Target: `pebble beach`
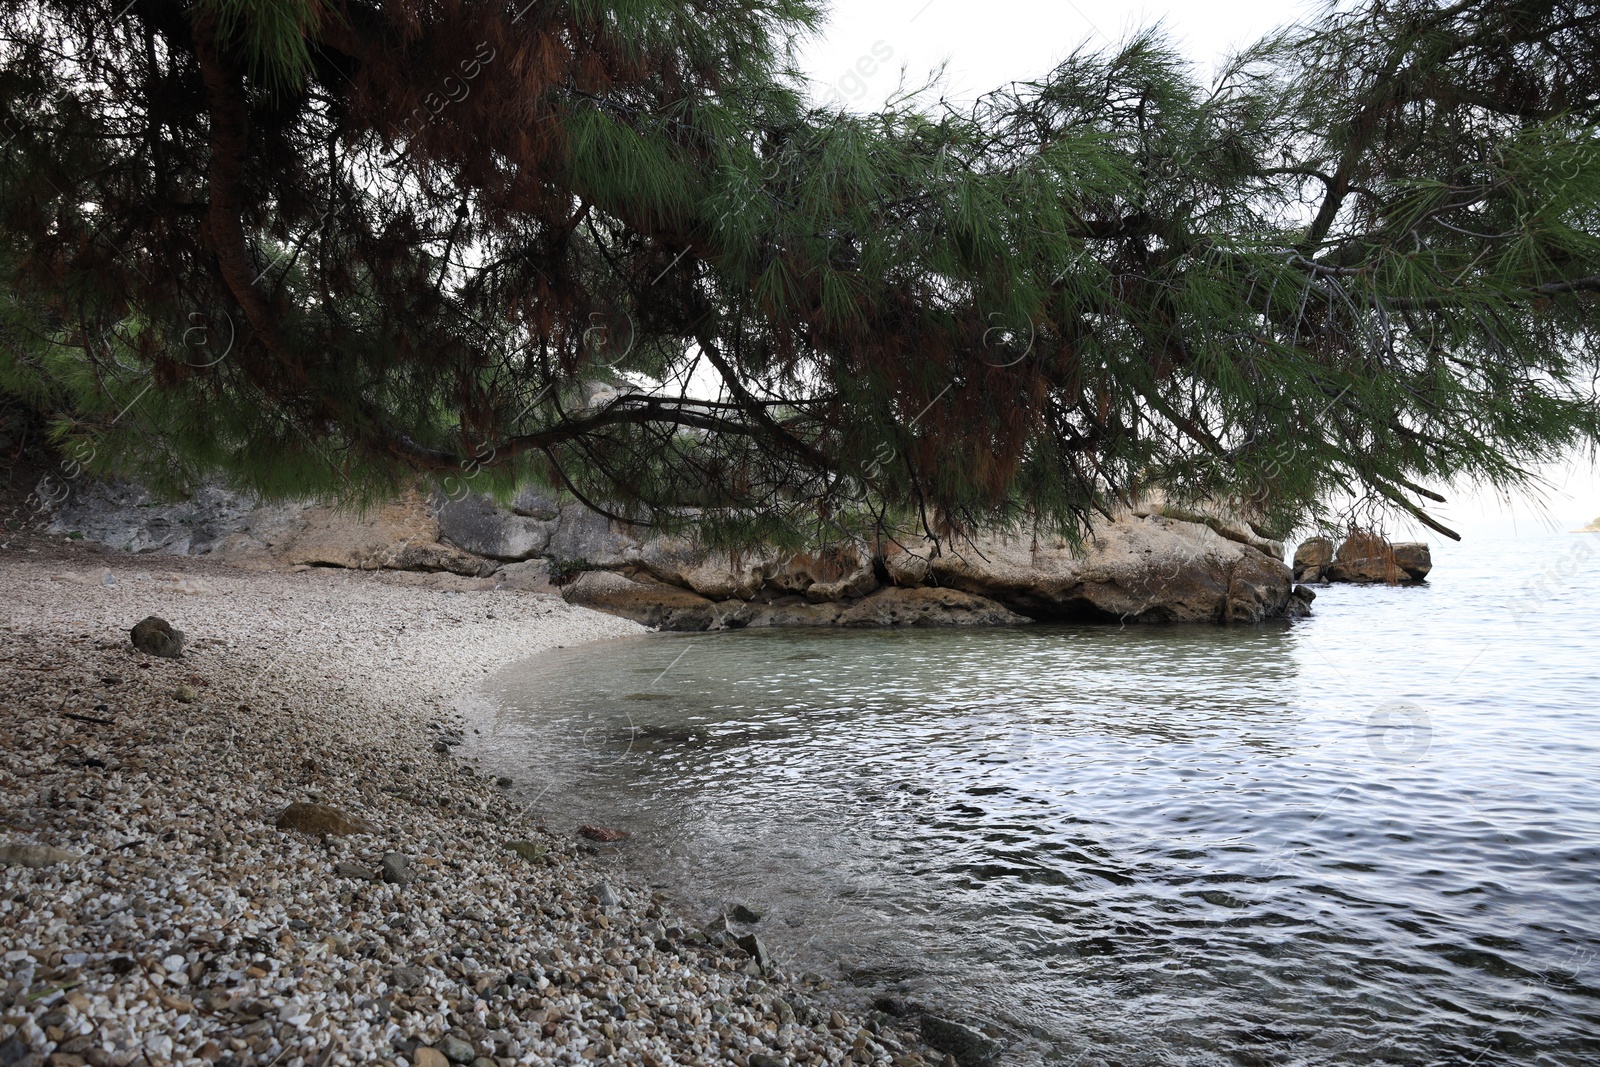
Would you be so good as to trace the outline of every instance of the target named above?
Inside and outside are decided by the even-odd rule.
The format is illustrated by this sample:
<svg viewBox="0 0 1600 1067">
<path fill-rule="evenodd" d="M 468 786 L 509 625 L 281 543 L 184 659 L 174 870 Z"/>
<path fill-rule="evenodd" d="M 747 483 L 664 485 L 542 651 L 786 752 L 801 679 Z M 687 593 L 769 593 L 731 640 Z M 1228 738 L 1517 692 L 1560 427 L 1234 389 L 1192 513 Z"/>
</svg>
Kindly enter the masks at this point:
<svg viewBox="0 0 1600 1067">
<path fill-rule="evenodd" d="M 631 636 L 643 628 L 545 595 L 481 588 L 454 592 L 403 574 L 325 569 L 254 572 L 187 558 L 135 557 L 37 541 L 0 550 L 6 629 L 0 672 L 0 1067 L 125 1067 L 129 1064 L 507 1066 L 514 1064 L 899 1064 L 944 1063 L 881 1013 L 851 1014 L 820 976 L 788 974 L 760 940 L 760 923 L 679 918 L 668 901 L 589 862 L 605 829 L 541 825 L 539 810 L 517 799 L 538 783 L 486 779 L 456 754 L 472 723 L 462 710 L 485 673 L 545 649 Z M 186 634 L 181 658 L 147 655 L 130 644 L 130 627 L 154 614 Z"/>
</svg>

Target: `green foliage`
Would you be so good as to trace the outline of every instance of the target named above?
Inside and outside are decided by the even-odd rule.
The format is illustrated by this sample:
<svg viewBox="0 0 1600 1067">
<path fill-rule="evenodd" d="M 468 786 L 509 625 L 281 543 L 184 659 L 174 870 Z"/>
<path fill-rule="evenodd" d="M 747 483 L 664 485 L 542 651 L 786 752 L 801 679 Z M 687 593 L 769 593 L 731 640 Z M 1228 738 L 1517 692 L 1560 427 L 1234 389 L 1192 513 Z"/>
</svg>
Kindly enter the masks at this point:
<svg viewBox="0 0 1600 1067">
<path fill-rule="evenodd" d="M 538 5 L 148 0 L 137 5 L 0 0 L 14 31 L 0 53 L 0 241 L 8 288 L 0 315 L 0 387 L 58 415 L 55 432 L 103 469 L 177 490 L 214 475 L 262 494 L 375 500 L 418 478 L 506 497 L 530 479 L 569 490 L 605 513 L 737 543 L 764 537 L 792 547 L 919 526 L 942 536 L 1000 523 L 1029 522 L 1068 533 L 1139 494 L 1230 502 L 1277 535 L 1308 519 L 1343 525 L 1332 499 L 1415 514 L 1455 479 L 1519 485 L 1537 465 L 1600 437 L 1594 316 L 1600 285 L 1600 30 L 1571 3 L 1407 0 L 1329 11 L 1249 48 L 1210 86 L 1153 31 L 1103 53 L 1084 51 L 965 110 L 913 95 L 865 116 L 811 106 L 792 72 L 789 44 L 817 23 L 813 8 L 786 0 L 617 0 Z"/>
<path fill-rule="evenodd" d="M 596 568 L 588 559 L 581 557 L 573 558 L 552 558 L 549 563 L 549 579 L 552 585 L 561 586 L 568 584 L 584 573 Z"/>
</svg>

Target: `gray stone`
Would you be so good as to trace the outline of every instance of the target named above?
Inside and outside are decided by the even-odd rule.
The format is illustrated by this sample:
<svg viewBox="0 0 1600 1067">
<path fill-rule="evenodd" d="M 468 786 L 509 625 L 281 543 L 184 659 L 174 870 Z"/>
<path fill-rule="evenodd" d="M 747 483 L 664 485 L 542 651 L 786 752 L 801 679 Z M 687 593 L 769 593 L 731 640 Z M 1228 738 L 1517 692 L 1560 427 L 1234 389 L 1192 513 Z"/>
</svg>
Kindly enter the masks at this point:
<svg viewBox="0 0 1600 1067">
<path fill-rule="evenodd" d="M 749 954 L 762 972 L 769 973 L 773 970 L 773 961 L 766 947 L 758 935 L 752 933 L 740 937 L 737 942 L 740 948 Z"/>
<path fill-rule="evenodd" d="M 410 858 L 398 852 L 386 852 L 381 859 L 381 875 L 384 882 L 403 886 L 411 884 L 416 878 L 416 872 Z"/>
<path fill-rule="evenodd" d="M 454 546 L 477 555 L 505 561 L 520 561 L 545 552 L 555 525 L 550 521 L 526 516 L 502 507 L 492 497 L 473 494 L 458 500 L 451 500 L 441 495 L 435 498 L 435 512 L 442 538 Z"/>
<path fill-rule="evenodd" d="M 31 1052 L 29 1044 L 18 1034 L 14 1034 L 0 1044 L 0 1067 L 12 1067 L 22 1061 Z"/>
<path fill-rule="evenodd" d="M 496 588 L 509 589 L 517 591 L 555 594 L 559 591 L 550 582 L 550 569 L 548 561 L 543 559 L 534 559 L 502 566 L 492 576 Z"/>
<path fill-rule="evenodd" d="M 363 865 L 341 861 L 334 864 L 334 872 L 337 877 L 341 877 L 367 881 L 376 881 L 380 878 L 377 872 Z"/>
<path fill-rule="evenodd" d="M 185 637 L 183 632 L 174 629 L 166 620 L 156 616 L 148 616 L 135 625 L 130 631 L 130 638 L 135 648 L 148 654 L 164 658 L 181 658 Z"/>
<path fill-rule="evenodd" d="M 253 498 L 214 486 L 202 486 L 186 499 L 168 502 L 154 498 L 148 490 L 128 482 L 78 479 L 52 514 L 48 529 L 55 533 L 79 533 L 88 542 L 103 544 L 125 552 L 182 555 L 207 554 L 218 550 L 228 541 L 263 523 L 259 504 Z M 42 490 L 42 499 L 60 499 L 60 489 L 53 494 Z"/>
<path fill-rule="evenodd" d="M 452 1063 L 463 1064 L 471 1064 L 477 1057 L 477 1053 L 472 1044 L 453 1034 L 449 1034 L 442 1038 L 435 1047 Z"/>
<path fill-rule="evenodd" d="M 73 862 L 85 858 L 80 854 L 46 845 L 18 843 L 0 844 L 0 866 L 13 866 L 38 869 L 62 863 Z"/>
<path fill-rule="evenodd" d="M 763 916 L 761 912 L 742 903 L 734 903 L 728 910 L 728 916 L 738 923 L 753 924 L 760 922 Z"/>
<path fill-rule="evenodd" d="M 621 900 L 609 882 L 602 881 L 588 888 L 587 893 L 597 898 L 600 907 L 614 907 L 620 904 Z"/>
<path fill-rule="evenodd" d="M 921 1016 L 921 1035 L 930 1047 L 953 1056 L 962 1067 L 982 1067 L 994 1061 L 1003 1050 L 1004 1045 L 975 1028 L 953 1020 L 931 1014 Z"/>
<path fill-rule="evenodd" d="M 396 968 L 390 973 L 389 984 L 394 987 L 401 990 L 410 990 L 421 987 L 425 983 L 427 976 L 427 972 L 423 967 L 401 966 Z"/>
<path fill-rule="evenodd" d="M 632 528 L 619 525 L 576 502 L 568 502 L 561 506 L 558 519 L 547 546 L 547 553 L 551 559 L 561 561 L 586 560 L 592 567 L 605 568 L 626 566 L 637 562 L 641 541 L 639 534 Z"/>
</svg>

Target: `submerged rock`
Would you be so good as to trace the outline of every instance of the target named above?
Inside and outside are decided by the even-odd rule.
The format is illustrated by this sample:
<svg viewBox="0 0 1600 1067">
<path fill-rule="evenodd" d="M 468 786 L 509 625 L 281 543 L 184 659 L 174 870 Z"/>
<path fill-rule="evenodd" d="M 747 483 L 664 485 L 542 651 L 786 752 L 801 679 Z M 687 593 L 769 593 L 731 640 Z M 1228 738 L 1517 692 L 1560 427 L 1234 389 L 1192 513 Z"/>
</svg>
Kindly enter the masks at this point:
<svg viewBox="0 0 1600 1067">
<path fill-rule="evenodd" d="M 932 1048 L 952 1055 L 962 1067 L 984 1067 L 998 1058 L 1004 1048 L 1003 1043 L 966 1024 L 932 1014 L 924 1014 L 921 1018 L 921 1031 L 923 1038 Z"/>
</svg>

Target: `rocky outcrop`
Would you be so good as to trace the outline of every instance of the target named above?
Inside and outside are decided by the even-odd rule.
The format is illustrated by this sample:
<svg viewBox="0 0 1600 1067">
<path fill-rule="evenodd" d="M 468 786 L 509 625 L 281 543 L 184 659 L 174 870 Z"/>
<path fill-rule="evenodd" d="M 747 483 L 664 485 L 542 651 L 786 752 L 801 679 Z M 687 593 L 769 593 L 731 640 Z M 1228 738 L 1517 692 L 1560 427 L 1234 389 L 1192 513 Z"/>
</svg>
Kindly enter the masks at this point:
<svg viewBox="0 0 1600 1067">
<path fill-rule="evenodd" d="M 698 630 L 785 625 L 876 626 L 1002 625 L 1037 620 L 1112 620 L 1128 622 L 1250 622 L 1306 614 L 1309 592 L 1296 593 L 1280 547 L 1236 515 L 1206 513 L 1149 500 L 1093 527 L 1080 544 L 1027 533 L 987 533 L 956 545 L 910 538 L 844 542 L 803 554 L 767 549 L 738 553 L 706 548 L 690 537 L 656 534 L 612 522 L 577 502 L 529 489 L 503 505 L 486 496 L 411 495 L 359 514 L 311 504 L 260 506 L 222 490 L 207 490 L 180 504 L 157 504 L 135 487 L 80 485 L 50 518 L 51 528 L 134 551 L 206 554 L 262 567 L 320 566 L 405 571 L 400 580 L 465 589 L 498 588 L 561 593 L 571 601 L 667 629 Z"/>
<path fill-rule="evenodd" d="M 882 588 L 863 598 L 826 601 L 811 600 L 793 592 L 766 599 L 729 597 L 716 601 L 684 588 L 657 581 L 638 581 L 613 572 L 595 571 L 584 574 L 562 592 L 569 603 L 617 614 L 648 625 L 671 630 L 716 630 L 781 626 L 904 627 L 941 627 L 971 625 L 1017 625 L 1031 621 L 990 600 L 948 588 Z"/>
<path fill-rule="evenodd" d="M 1295 555 L 1294 576 L 1296 581 L 1368 584 L 1416 584 L 1425 580 L 1432 568 L 1430 547 L 1424 542 L 1391 543 L 1378 535 L 1358 530 L 1345 539 L 1335 550 L 1330 539 L 1318 536 L 1307 540 L 1298 547 Z"/>
<path fill-rule="evenodd" d="M 1600 533 L 1600 517 L 1598 517 L 1587 526 L 1573 532 Z"/>
<path fill-rule="evenodd" d="M 414 495 L 363 513 L 350 513 L 326 507 L 311 507 L 302 514 L 300 522 L 274 555 L 290 565 L 330 566 L 366 570 L 378 569 L 440 571 L 471 576 L 483 576 L 493 572 L 495 565 L 478 556 L 440 541 L 440 525 L 423 499 Z"/>
<path fill-rule="evenodd" d="M 1131 515 L 1095 524 L 1081 546 L 1060 539 L 991 533 L 938 554 L 901 550 L 927 559 L 929 582 L 990 598 L 1018 613 L 1039 620 L 1114 620 L 1128 622 L 1253 622 L 1305 613 L 1293 596 L 1292 575 L 1286 565 L 1256 548 L 1219 535 L 1208 525 L 1161 517 Z M 898 558 L 893 569 L 914 574 L 918 567 Z"/>
</svg>

